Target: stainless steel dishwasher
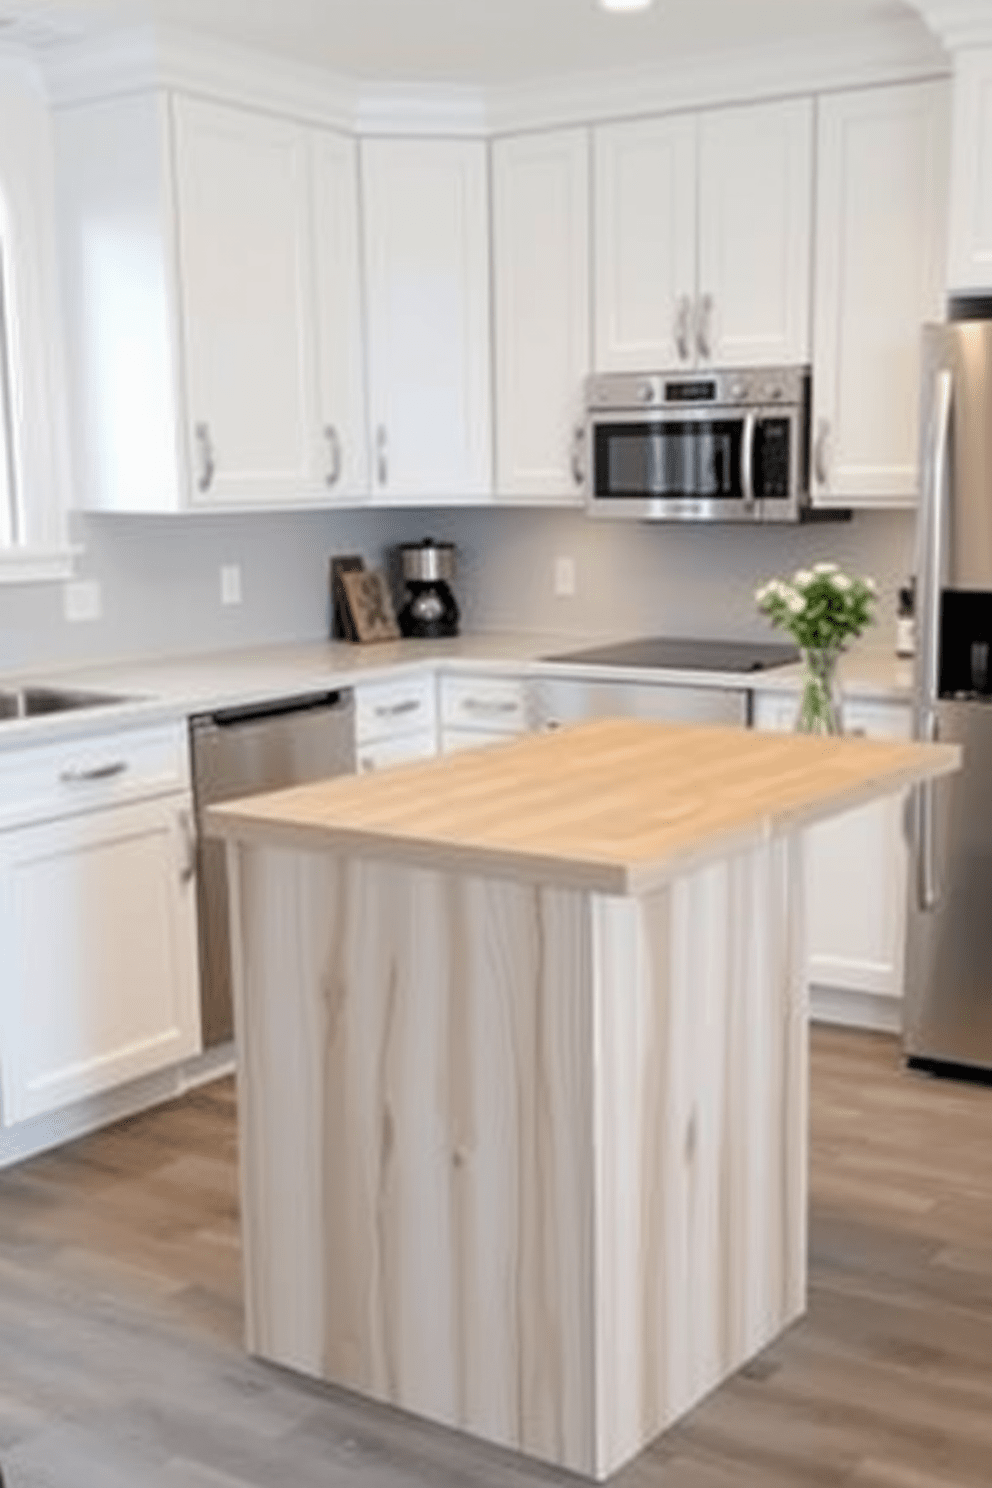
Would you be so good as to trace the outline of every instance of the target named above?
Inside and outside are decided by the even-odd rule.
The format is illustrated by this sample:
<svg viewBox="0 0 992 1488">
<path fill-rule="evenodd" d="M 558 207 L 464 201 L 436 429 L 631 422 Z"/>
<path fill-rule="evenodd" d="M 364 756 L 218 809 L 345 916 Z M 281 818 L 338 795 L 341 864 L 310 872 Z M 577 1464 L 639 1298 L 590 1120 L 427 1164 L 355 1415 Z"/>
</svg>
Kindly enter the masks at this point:
<svg viewBox="0 0 992 1488">
<path fill-rule="evenodd" d="M 354 695 L 348 690 L 308 694 L 246 707 L 218 710 L 189 719 L 194 800 L 197 826 L 197 887 L 203 1047 L 210 1047 L 232 1038 L 233 1024 L 227 882 L 224 844 L 204 835 L 203 818 L 207 806 L 253 794 L 355 771 Z"/>
</svg>

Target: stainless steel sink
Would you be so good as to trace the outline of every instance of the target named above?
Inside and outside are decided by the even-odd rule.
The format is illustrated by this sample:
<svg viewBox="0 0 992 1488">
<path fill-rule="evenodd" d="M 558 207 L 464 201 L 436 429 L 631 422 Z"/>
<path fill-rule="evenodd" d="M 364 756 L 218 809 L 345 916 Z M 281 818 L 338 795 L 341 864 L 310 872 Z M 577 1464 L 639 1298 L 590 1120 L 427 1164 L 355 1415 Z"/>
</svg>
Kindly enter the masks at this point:
<svg viewBox="0 0 992 1488">
<path fill-rule="evenodd" d="M 73 710 L 104 707 L 128 701 L 125 696 L 86 690 L 39 685 L 29 685 L 11 689 L 0 689 L 0 722 L 48 715 Z"/>
</svg>

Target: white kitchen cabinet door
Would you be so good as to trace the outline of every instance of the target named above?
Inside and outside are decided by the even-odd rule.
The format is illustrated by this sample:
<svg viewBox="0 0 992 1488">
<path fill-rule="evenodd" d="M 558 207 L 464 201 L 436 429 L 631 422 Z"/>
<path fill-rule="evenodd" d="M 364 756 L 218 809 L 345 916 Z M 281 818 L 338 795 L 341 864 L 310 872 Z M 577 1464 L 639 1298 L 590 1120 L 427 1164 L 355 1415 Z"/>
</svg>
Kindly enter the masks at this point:
<svg viewBox="0 0 992 1488">
<path fill-rule="evenodd" d="M 952 290 L 987 294 L 992 287 L 992 47 L 975 47 L 960 50 L 955 56 L 953 137 L 949 252 L 949 285 Z"/>
<path fill-rule="evenodd" d="M 598 372 L 659 370 L 690 366 L 694 360 L 692 335 L 696 281 L 696 118 L 691 114 L 609 125 L 594 130 L 594 241 L 595 367 Z"/>
<path fill-rule="evenodd" d="M 920 332 L 923 321 L 943 318 L 948 156 L 948 90 L 940 81 L 837 94 L 820 100 L 817 211 L 817 260 L 814 333 L 814 407 L 812 488 L 814 505 L 905 505 L 915 502 L 918 491 Z"/>
<path fill-rule="evenodd" d="M 695 335 L 698 363 L 719 366 L 781 366 L 809 361 L 813 171 L 813 103 L 809 99 L 704 112 L 699 118 L 699 245 Z"/>
<path fill-rule="evenodd" d="M 361 145 L 368 344 L 372 492 L 379 504 L 492 498 L 490 319 L 487 153 L 483 142 L 458 140 L 372 139 Z"/>
<path fill-rule="evenodd" d="M 896 1030 L 901 1025 L 908 853 L 903 827 L 904 793 L 852 811 L 810 829 L 807 856 L 807 907 L 808 965 L 814 1015 L 823 1019 Z M 845 731 L 881 738 L 909 738 L 912 730 L 909 705 L 847 699 L 843 711 Z M 755 727 L 788 730 L 794 726 L 798 698 L 791 693 L 759 694 L 755 712 Z"/>
<path fill-rule="evenodd" d="M 200 1046 L 191 797 L 185 792 L 0 833 L 0 943 L 4 948 L 4 971 L 0 1001 L 0 1109 L 4 1126 L 50 1111 L 197 1054 Z"/>
<path fill-rule="evenodd" d="M 313 298 L 308 133 L 301 126 L 248 111 L 181 97 L 174 100 L 174 135 L 187 426 L 193 482 L 191 497 L 198 505 L 299 500 L 320 491 L 315 468 L 315 438 L 318 427 L 311 331 Z"/>
<path fill-rule="evenodd" d="M 589 136 L 583 128 L 506 138 L 493 145 L 493 212 L 495 324 L 496 491 L 498 499 L 581 503 L 583 496 L 584 380 L 591 369 L 589 254 Z"/>
<path fill-rule="evenodd" d="M 354 140 L 322 130 L 311 135 L 314 254 L 315 327 L 317 360 L 318 448 L 316 465 L 326 497 L 348 499 L 368 494 L 368 454 L 365 392 L 357 147 Z"/>
</svg>

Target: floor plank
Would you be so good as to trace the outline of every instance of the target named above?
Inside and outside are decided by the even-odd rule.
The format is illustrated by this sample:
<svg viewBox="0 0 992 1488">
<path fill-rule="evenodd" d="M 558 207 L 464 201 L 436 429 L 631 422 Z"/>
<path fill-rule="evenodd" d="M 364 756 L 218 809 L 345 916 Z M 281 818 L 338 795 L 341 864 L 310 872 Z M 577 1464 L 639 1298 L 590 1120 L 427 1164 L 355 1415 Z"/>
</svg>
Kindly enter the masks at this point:
<svg viewBox="0 0 992 1488">
<path fill-rule="evenodd" d="M 235 1097 L 232 1081 L 221 1082 L 0 1175 L 0 1457 L 8 1488 L 445 1488 L 533 1488 L 576 1481 L 247 1359 L 242 1351 Z M 615 1478 L 616 1488 L 987 1488 L 992 1480 L 992 1089 L 936 1081 L 902 1070 L 897 1043 L 884 1037 L 817 1028 L 812 1041 L 810 1296 L 806 1318 Z"/>
</svg>

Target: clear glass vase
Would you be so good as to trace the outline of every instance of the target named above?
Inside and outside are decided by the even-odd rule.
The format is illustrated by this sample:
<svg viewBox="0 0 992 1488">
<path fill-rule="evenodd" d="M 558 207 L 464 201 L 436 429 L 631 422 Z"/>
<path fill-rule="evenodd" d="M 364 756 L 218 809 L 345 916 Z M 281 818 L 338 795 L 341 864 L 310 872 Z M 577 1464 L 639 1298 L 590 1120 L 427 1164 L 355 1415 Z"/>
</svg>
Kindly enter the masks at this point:
<svg viewBox="0 0 992 1488">
<path fill-rule="evenodd" d="M 837 664 L 840 653 L 837 648 L 804 648 L 802 652 L 804 671 L 800 699 L 795 728 L 797 732 L 810 734 L 841 735 L 843 731 L 841 698 L 837 676 Z"/>
</svg>

